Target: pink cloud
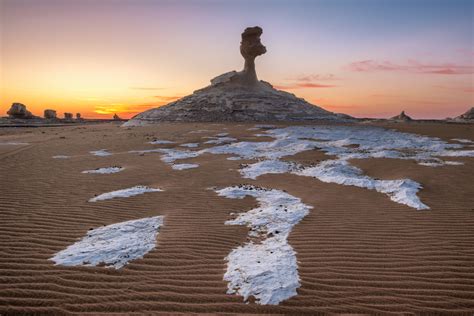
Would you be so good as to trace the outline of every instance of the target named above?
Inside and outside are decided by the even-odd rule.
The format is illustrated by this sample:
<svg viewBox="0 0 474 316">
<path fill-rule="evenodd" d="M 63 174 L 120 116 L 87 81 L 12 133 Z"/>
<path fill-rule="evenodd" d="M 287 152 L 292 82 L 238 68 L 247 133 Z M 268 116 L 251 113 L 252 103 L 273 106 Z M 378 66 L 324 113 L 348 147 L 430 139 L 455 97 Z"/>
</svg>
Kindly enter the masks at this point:
<svg viewBox="0 0 474 316">
<path fill-rule="evenodd" d="M 474 65 L 463 65 L 451 63 L 443 63 L 437 64 L 433 63 L 429 64 L 425 64 L 414 60 L 410 60 L 404 64 L 399 64 L 389 61 L 385 61 L 365 60 L 351 63 L 347 67 L 349 70 L 357 72 L 371 72 L 392 71 L 407 72 L 411 73 L 428 74 L 454 75 L 467 74 L 474 74 Z"/>
<path fill-rule="evenodd" d="M 291 78 L 287 79 L 290 83 L 278 85 L 275 85 L 275 88 L 284 90 L 288 89 L 313 88 L 328 88 L 337 87 L 336 85 L 330 84 L 322 84 L 318 81 L 327 81 L 340 80 L 333 74 L 311 74 L 309 75 L 301 75 Z"/>
<path fill-rule="evenodd" d="M 434 85 L 433 87 L 440 89 L 447 90 L 458 91 L 468 93 L 474 93 L 474 88 L 473 86 L 463 85 L 454 84 L 452 85 Z"/>
<path fill-rule="evenodd" d="M 338 87 L 335 85 L 330 85 L 314 83 L 309 82 L 307 83 L 296 83 L 285 85 L 274 85 L 275 88 L 284 90 L 289 89 L 309 88 L 327 88 Z"/>
<path fill-rule="evenodd" d="M 290 80 L 300 82 L 304 82 L 323 81 L 329 81 L 338 80 L 340 79 L 333 74 L 310 74 L 308 75 L 302 75 L 288 79 Z"/>
</svg>

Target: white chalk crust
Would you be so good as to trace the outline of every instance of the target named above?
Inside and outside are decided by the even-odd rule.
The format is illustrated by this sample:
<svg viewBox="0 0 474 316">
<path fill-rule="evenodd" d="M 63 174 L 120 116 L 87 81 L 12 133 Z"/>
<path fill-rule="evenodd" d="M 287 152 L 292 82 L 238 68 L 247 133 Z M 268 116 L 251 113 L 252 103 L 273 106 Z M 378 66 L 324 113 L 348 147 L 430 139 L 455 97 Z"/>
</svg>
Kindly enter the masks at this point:
<svg viewBox="0 0 474 316">
<path fill-rule="evenodd" d="M 119 190 L 105 193 L 99 195 L 95 197 L 90 199 L 89 202 L 94 202 L 111 199 L 115 198 L 124 197 L 124 198 L 142 194 L 149 192 L 159 192 L 164 191 L 158 188 L 152 188 L 145 186 L 138 185 L 133 187 Z"/>
<path fill-rule="evenodd" d="M 109 152 L 105 149 L 100 149 L 102 150 L 90 151 L 90 152 L 92 155 L 97 156 L 103 157 L 107 156 L 111 156 L 113 154 Z"/>
<path fill-rule="evenodd" d="M 105 264 L 106 267 L 112 267 L 116 269 L 120 269 L 130 261 L 136 259 L 141 258 L 155 247 L 157 234 L 160 228 L 163 224 L 163 216 L 156 216 L 123 222 L 102 227 L 90 230 L 84 238 L 68 247 L 64 250 L 57 253 L 50 259 L 58 265 L 71 266 L 95 266 L 99 264 Z"/>
<path fill-rule="evenodd" d="M 252 240 L 235 249 L 225 258 L 228 262 L 224 280 L 228 282 L 228 294 L 238 294 L 243 296 L 246 302 L 250 296 L 255 297 L 257 303 L 275 305 L 297 294 L 297 290 L 300 286 L 300 282 L 295 250 L 288 244 L 287 239 L 291 230 L 302 218 L 306 216 L 312 207 L 302 203 L 300 199 L 279 190 L 260 188 L 248 185 L 223 188 L 216 191 L 220 196 L 240 199 L 246 196 L 255 197 L 259 203 L 259 207 L 238 215 L 234 220 L 229 220 L 224 224 L 231 225 L 244 225 L 250 228 L 249 236 Z"/>
<path fill-rule="evenodd" d="M 89 174 L 110 174 L 117 173 L 124 170 L 126 168 L 120 167 L 115 166 L 113 167 L 108 167 L 100 168 L 89 170 L 82 171 L 82 173 Z"/>
</svg>

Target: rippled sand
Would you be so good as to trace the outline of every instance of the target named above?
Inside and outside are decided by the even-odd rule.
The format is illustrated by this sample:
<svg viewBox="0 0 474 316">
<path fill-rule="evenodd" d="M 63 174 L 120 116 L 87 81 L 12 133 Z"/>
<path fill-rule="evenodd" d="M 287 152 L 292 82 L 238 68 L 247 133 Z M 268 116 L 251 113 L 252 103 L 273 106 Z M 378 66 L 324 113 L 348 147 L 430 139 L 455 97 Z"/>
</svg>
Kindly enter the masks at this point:
<svg viewBox="0 0 474 316">
<path fill-rule="evenodd" d="M 199 124 L 187 123 L 128 129 L 113 124 L 44 128 L 0 129 L 0 141 L 21 143 L 0 147 L 0 314 L 37 313 L 50 314 L 114 312 L 119 313 L 143 312 L 274 313 L 314 314 L 319 313 L 474 313 L 474 158 L 451 158 L 465 164 L 458 166 L 426 167 L 409 160 L 369 159 L 350 162 L 372 177 L 383 179 L 411 178 L 424 186 L 418 195 L 432 210 L 421 211 L 393 202 L 383 194 L 361 188 L 321 182 L 315 179 L 288 174 L 263 175 L 255 180 L 243 179 L 238 171 L 243 160 L 227 160 L 228 155 L 204 155 L 179 161 L 178 163 L 199 164 L 197 168 L 176 170 L 161 160 L 159 153 L 131 154 L 127 151 L 158 148 L 183 148 L 179 144 L 200 143 L 199 149 L 216 145 L 203 143 L 220 132 L 241 140 L 262 141 L 270 138 L 253 136 L 262 131 L 248 130 L 253 124 Z M 245 304 L 240 296 L 226 294 L 227 284 L 223 279 L 226 267 L 225 257 L 236 247 L 246 242 L 248 229 L 238 225 L 224 225 L 233 212 L 247 211 L 258 206 L 254 198 L 232 199 L 218 196 L 211 188 L 237 185 L 243 183 L 283 190 L 313 207 L 308 215 L 293 228 L 288 241 L 297 254 L 301 284 L 297 295 L 276 306 Z M 130 220 L 165 215 L 155 249 L 119 270 L 102 267 L 56 267 L 50 258 L 84 236 L 89 229 Z M 413 123 L 384 125 L 404 131 L 439 137 L 447 141 L 453 138 L 468 139 L 474 135 L 474 125 Z M 160 188 L 165 191 L 91 203 L 87 201 L 96 195 L 137 185 Z M 283 159 L 309 164 L 332 158 L 317 151 L 309 151 Z M 125 170 L 114 174 L 85 174 L 81 171 L 120 165 Z M 155 139 L 166 139 L 176 143 L 155 145 L 148 144 Z M 104 149 L 114 155 L 94 156 L 89 152 Z M 68 159 L 52 159 L 63 154 Z"/>
</svg>

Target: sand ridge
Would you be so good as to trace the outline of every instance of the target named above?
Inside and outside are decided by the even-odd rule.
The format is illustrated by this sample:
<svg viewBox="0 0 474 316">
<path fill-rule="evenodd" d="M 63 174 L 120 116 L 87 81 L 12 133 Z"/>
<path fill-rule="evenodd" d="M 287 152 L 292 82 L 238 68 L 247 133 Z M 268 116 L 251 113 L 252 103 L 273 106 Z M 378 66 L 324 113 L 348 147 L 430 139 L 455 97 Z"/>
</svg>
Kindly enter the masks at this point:
<svg viewBox="0 0 474 316">
<path fill-rule="evenodd" d="M 82 127 L 61 127 L 0 131 L 0 138 L 30 143 L 26 146 L 0 149 L 1 166 L 0 227 L 3 233 L 0 239 L 0 314 L 37 313 L 52 314 L 113 312 L 122 313 L 138 312 L 277 313 L 315 314 L 320 313 L 470 313 L 474 312 L 473 223 L 474 192 L 467 180 L 474 177 L 472 158 L 455 158 L 465 163 L 461 166 L 425 167 L 409 161 L 373 159 L 352 162 L 370 176 L 386 179 L 399 176 L 410 177 L 425 185 L 419 196 L 431 206 L 430 212 L 420 212 L 392 202 L 381 194 L 354 187 L 342 186 L 288 174 L 263 175 L 256 180 L 241 179 L 239 164 L 249 162 L 227 160 L 225 156 L 207 154 L 178 162 L 199 164 L 198 168 L 177 171 L 160 159 L 160 154 L 118 154 L 102 157 L 90 155 L 89 151 L 105 149 L 115 154 L 143 148 L 152 149 L 158 147 L 147 143 L 159 138 L 177 142 L 169 148 L 187 143 L 203 143 L 203 138 L 226 132 L 239 140 L 261 141 L 249 124 L 199 124 L 187 123 L 124 130 L 113 124 Z M 289 243 L 297 253 L 301 283 L 298 294 L 275 307 L 243 303 L 241 297 L 226 294 L 227 284 L 222 278 L 225 271 L 225 258 L 232 249 L 246 241 L 248 229 L 242 226 L 225 225 L 230 213 L 254 208 L 258 204 L 250 197 L 239 200 L 222 198 L 206 188 L 232 186 L 243 182 L 286 191 L 315 208 L 290 232 Z M 81 237 L 91 228 L 135 219 L 163 215 L 165 219 L 157 240 L 157 248 L 118 271 L 97 267 L 55 267 L 49 258 Z M 469 138 L 473 127 L 452 125 L 395 124 L 396 129 L 444 138 Z M 163 192 L 145 194 L 124 199 L 119 198 L 98 203 L 86 202 L 93 195 L 138 185 L 163 188 Z M 114 164 L 126 169 L 116 174 L 92 175 L 80 172 Z M 298 154 L 307 162 L 325 157 Z M 51 159 L 55 155 L 69 155 L 70 159 Z M 189 133 L 198 130 L 208 130 L 201 133 Z"/>
</svg>

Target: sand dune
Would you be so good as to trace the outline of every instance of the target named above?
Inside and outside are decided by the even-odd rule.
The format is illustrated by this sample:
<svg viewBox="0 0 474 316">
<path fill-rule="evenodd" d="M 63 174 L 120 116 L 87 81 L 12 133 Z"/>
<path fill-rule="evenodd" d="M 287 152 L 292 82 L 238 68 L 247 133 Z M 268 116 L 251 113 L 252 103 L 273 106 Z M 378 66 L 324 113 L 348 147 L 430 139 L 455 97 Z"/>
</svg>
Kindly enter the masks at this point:
<svg viewBox="0 0 474 316">
<path fill-rule="evenodd" d="M 474 185 L 474 158 L 448 157 L 465 165 L 428 167 L 409 160 L 369 158 L 350 161 L 370 177 L 384 179 L 409 178 L 424 185 L 418 196 L 431 210 L 419 212 L 405 205 L 395 203 L 383 194 L 352 186 L 344 186 L 290 174 L 264 174 L 255 180 L 242 178 L 239 169 L 251 160 L 226 160 L 233 155 L 207 154 L 173 162 L 177 164 L 199 164 L 195 169 L 173 170 L 173 165 L 161 159 L 163 152 L 129 153 L 129 151 L 162 148 L 179 148 L 183 150 L 200 150 L 217 145 L 205 143 L 221 132 L 240 141 L 267 141 L 272 139 L 253 136 L 263 130 L 249 130 L 253 124 L 163 124 L 159 126 L 127 129 L 112 125 L 0 130 L 0 142 L 29 143 L 24 145 L 0 145 L 0 230 L 0 314 L 34 313 L 38 314 L 164 312 L 243 313 L 289 313 L 313 315 L 320 313 L 383 313 L 472 314 L 474 310 Z M 229 213 L 250 210 L 259 204 L 254 198 L 228 199 L 209 189 L 233 186 L 242 183 L 286 191 L 314 209 L 291 230 L 288 241 L 297 254 L 298 270 L 301 284 L 296 295 L 275 306 L 244 303 L 241 296 L 226 294 L 228 284 L 223 279 L 226 268 L 225 257 L 234 249 L 247 241 L 248 229 L 244 226 L 223 224 L 233 218 Z M 56 266 L 48 259 L 81 238 L 92 228 L 141 218 L 164 216 L 164 222 L 159 232 L 156 248 L 118 270 L 102 267 L 74 267 Z M 439 137 L 448 142 L 453 138 L 472 139 L 474 127 L 470 125 L 412 124 L 387 125 L 398 130 Z M 92 196 L 138 185 L 162 189 L 162 192 L 88 203 Z M 313 150 L 282 159 L 309 164 L 332 158 Z M 83 170 L 93 170 L 107 166 L 122 166 L 122 172 L 106 175 L 82 174 Z M 114 155 L 94 156 L 90 152 L 103 149 Z M 156 139 L 173 140 L 173 144 L 148 144 Z M 180 144 L 199 143 L 199 148 L 182 148 Z M 69 159 L 52 159 L 63 154 Z"/>
</svg>

